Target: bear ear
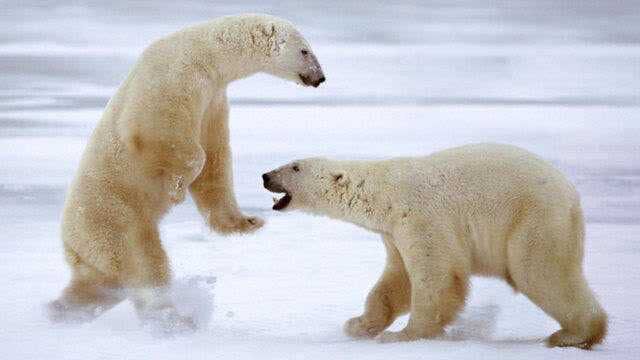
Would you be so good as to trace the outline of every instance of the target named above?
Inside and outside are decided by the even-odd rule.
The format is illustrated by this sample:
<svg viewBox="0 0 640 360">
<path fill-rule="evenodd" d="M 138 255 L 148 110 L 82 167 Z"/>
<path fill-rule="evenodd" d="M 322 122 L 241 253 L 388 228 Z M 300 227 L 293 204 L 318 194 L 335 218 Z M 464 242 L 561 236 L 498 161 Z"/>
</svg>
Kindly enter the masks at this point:
<svg viewBox="0 0 640 360">
<path fill-rule="evenodd" d="M 337 185 L 344 186 L 348 185 L 349 181 L 348 177 L 347 177 L 345 172 L 341 171 L 336 171 L 331 173 L 333 180 Z"/>
</svg>

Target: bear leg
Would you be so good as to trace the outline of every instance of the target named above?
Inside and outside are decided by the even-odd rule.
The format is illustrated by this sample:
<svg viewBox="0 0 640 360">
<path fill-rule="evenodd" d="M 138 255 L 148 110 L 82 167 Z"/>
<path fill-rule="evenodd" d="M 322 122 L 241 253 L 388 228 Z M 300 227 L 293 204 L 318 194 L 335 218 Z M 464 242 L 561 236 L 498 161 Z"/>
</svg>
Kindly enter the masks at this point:
<svg viewBox="0 0 640 360">
<path fill-rule="evenodd" d="M 140 287 L 132 289 L 131 298 L 139 318 L 144 326 L 152 328 L 166 334 L 171 334 L 189 332 L 194 332 L 197 328 L 195 321 L 191 317 L 181 315 L 175 307 L 168 293 L 168 287 Z"/>
<path fill-rule="evenodd" d="M 191 193 L 201 213 L 211 228 L 215 231 L 222 234 L 239 233 L 250 233 L 263 226 L 264 221 L 258 217 L 245 215 L 239 210 L 233 189 L 232 159 L 229 140 L 228 111 L 226 96 L 221 99 L 215 99 L 207 110 L 202 121 L 201 145 L 205 151 L 206 158 L 203 170 L 190 186 Z"/>
<path fill-rule="evenodd" d="M 410 317 L 408 323 L 404 329 L 398 332 L 384 331 L 376 339 L 382 343 L 417 340 L 423 338 L 432 338 L 442 334 L 446 325 L 452 321 L 464 305 L 468 287 L 468 273 L 456 258 L 455 251 L 446 248 L 447 241 L 435 235 L 431 229 L 420 229 L 417 236 L 410 236 L 398 239 L 397 244 L 411 284 Z"/>
<path fill-rule="evenodd" d="M 607 316 L 593 295 L 579 269 L 575 269 L 568 276 L 558 276 L 557 272 L 544 277 L 529 274 L 527 280 L 520 280 L 516 282 L 520 291 L 550 316 L 560 323 L 562 328 L 551 335 L 547 340 L 547 346 L 552 347 L 575 347 L 585 349 L 589 349 L 595 344 L 601 343 L 607 332 Z"/>
<path fill-rule="evenodd" d="M 145 326 L 151 326 L 158 329 L 164 333 L 175 333 L 195 330 L 195 322 L 189 317 L 180 315 L 171 300 L 168 291 L 171 277 L 171 273 L 167 256 L 162 246 L 156 224 L 149 222 L 139 222 L 137 227 L 132 228 L 127 237 L 128 251 L 128 269 L 127 274 L 123 281 L 127 286 L 131 298 L 139 318 Z"/>
<path fill-rule="evenodd" d="M 533 220 L 530 224 L 521 226 L 509 241 L 508 250 L 509 272 L 517 288 L 551 317 L 558 321 L 562 328 L 547 339 L 547 345 L 551 347 L 577 347 L 587 350 L 604 339 L 607 329 L 607 316 L 588 285 L 582 271 L 584 227 L 581 210 L 577 205 L 570 210 L 569 221 L 563 224 L 557 221 L 558 216 Z"/>
<path fill-rule="evenodd" d="M 374 287 L 368 295 L 365 307 L 365 311 L 361 316 L 355 317 L 347 321 L 344 326 L 344 330 L 347 335 L 354 338 L 372 338 L 376 336 L 390 325 L 400 315 L 408 311 L 410 304 L 410 291 L 411 286 L 401 257 L 393 242 L 392 236 L 385 234 L 383 238 L 387 254 L 386 266 L 382 275 Z"/>
<path fill-rule="evenodd" d="M 110 278 L 91 266 L 85 263 L 70 247 L 65 244 L 65 250 L 66 256 L 72 268 L 72 279 L 70 283 L 63 291 L 62 295 L 58 299 L 51 302 L 47 305 L 47 313 L 50 320 L 54 322 L 69 322 L 76 323 L 87 322 L 92 320 L 113 307 L 125 299 L 124 293 L 116 280 Z"/>
</svg>

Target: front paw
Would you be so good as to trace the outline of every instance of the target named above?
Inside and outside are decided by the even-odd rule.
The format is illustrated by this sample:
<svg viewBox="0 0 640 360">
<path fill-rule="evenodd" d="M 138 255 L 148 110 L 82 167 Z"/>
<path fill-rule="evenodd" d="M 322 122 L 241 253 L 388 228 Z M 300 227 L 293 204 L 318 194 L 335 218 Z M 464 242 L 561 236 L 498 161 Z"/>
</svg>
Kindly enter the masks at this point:
<svg viewBox="0 0 640 360">
<path fill-rule="evenodd" d="M 217 232 L 223 234 L 241 233 L 244 234 L 252 233 L 260 228 L 264 225 L 264 220 L 258 217 L 240 215 L 231 217 L 210 219 L 211 227 Z"/>
<path fill-rule="evenodd" d="M 390 331 L 385 331 L 380 334 L 376 339 L 377 342 L 382 343 L 388 343 L 401 342 L 414 341 L 420 339 L 420 337 L 411 333 L 405 329 L 401 331 L 396 332 Z"/>
<path fill-rule="evenodd" d="M 344 325 L 343 329 L 346 335 L 352 338 L 360 339 L 369 338 L 373 338 L 378 335 L 385 327 L 366 320 L 363 316 L 360 316 L 349 319 Z"/>
</svg>

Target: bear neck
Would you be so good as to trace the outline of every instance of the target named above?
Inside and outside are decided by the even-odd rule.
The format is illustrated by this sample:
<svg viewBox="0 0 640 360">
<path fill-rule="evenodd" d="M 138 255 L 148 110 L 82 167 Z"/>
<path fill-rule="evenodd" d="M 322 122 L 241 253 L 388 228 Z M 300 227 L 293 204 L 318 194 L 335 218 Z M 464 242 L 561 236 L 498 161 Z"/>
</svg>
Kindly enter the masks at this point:
<svg viewBox="0 0 640 360">
<path fill-rule="evenodd" d="M 346 182 L 339 184 L 323 195 L 326 206 L 321 212 L 325 215 L 339 220 L 343 220 L 378 233 L 387 232 L 389 228 L 391 211 L 391 201 L 394 195 L 388 183 L 385 170 L 378 165 L 379 162 L 367 161 L 347 162 L 341 166 L 345 171 Z"/>
<path fill-rule="evenodd" d="M 271 52 L 269 43 L 256 34 L 255 28 L 256 24 L 247 27 L 246 21 L 240 18 L 225 18 L 185 29 L 181 35 L 187 38 L 187 43 L 192 44 L 186 54 L 195 63 L 206 70 L 210 77 L 225 86 L 232 82 L 266 70 L 270 62 Z"/>
</svg>

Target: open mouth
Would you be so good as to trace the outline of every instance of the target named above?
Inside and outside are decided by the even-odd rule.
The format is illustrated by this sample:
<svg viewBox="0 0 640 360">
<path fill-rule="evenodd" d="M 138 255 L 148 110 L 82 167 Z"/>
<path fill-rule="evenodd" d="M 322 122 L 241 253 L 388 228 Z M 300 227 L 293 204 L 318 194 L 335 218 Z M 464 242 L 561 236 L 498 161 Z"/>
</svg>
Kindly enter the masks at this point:
<svg viewBox="0 0 640 360">
<path fill-rule="evenodd" d="M 280 198 L 273 197 L 274 203 L 272 209 L 277 211 L 285 209 L 290 203 L 292 199 L 291 194 L 281 185 L 276 181 L 270 178 L 270 173 L 265 173 L 267 174 L 263 174 L 264 187 L 271 192 L 279 194 L 285 194 Z"/>
<path fill-rule="evenodd" d="M 279 211 L 284 209 L 288 206 L 292 199 L 291 195 L 287 192 L 285 192 L 285 195 L 278 200 L 278 199 L 274 197 L 274 204 L 272 208 L 274 210 Z"/>
<path fill-rule="evenodd" d="M 300 78 L 304 85 L 308 86 L 312 86 L 314 85 L 312 81 L 310 76 L 305 75 L 301 74 L 298 74 Z"/>
</svg>

